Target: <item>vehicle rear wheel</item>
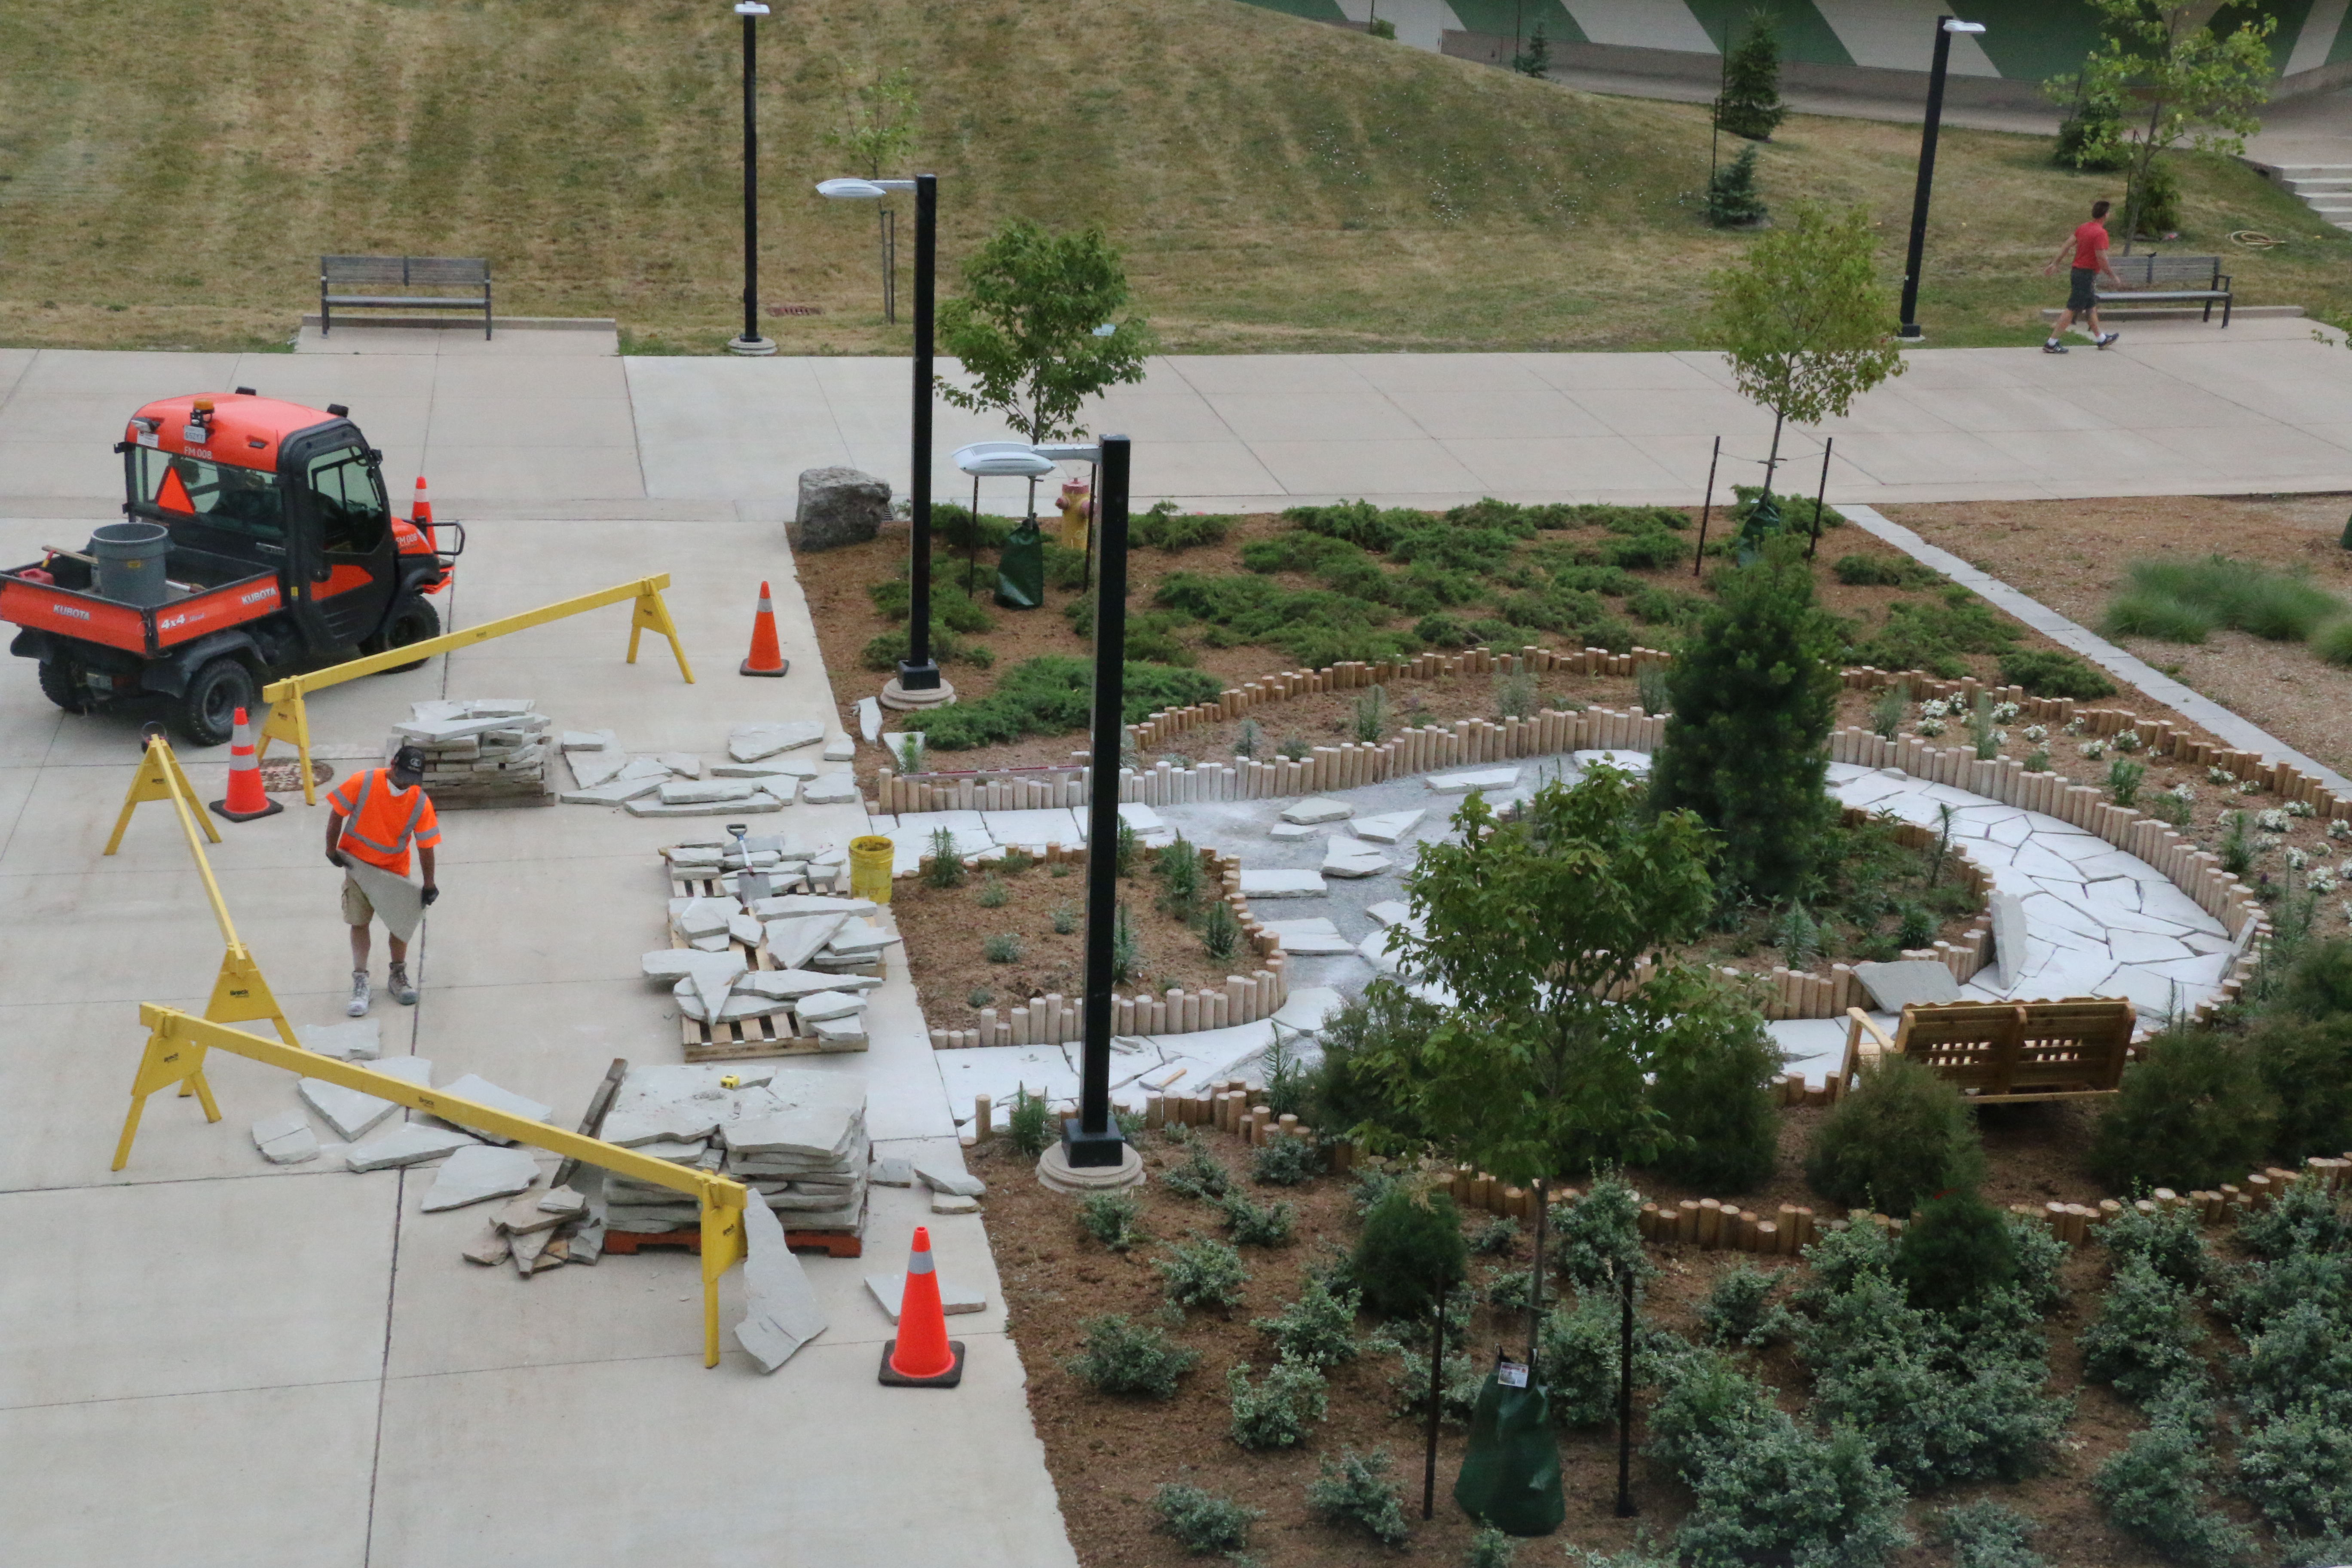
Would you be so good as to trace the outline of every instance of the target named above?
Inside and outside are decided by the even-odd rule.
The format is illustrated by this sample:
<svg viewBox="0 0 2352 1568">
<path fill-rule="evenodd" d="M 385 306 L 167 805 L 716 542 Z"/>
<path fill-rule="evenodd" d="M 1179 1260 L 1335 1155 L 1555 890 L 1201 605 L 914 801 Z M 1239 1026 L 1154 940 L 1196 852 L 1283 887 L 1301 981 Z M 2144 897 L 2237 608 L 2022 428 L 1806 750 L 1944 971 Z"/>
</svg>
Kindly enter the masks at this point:
<svg viewBox="0 0 2352 1568">
<path fill-rule="evenodd" d="M 91 712 L 96 705 L 89 689 L 85 682 L 82 669 L 78 662 L 64 655 L 39 662 L 38 668 L 39 686 L 44 695 L 67 712 L 79 714 Z"/>
<path fill-rule="evenodd" d="M 194 672 L 173 714 L 173 727 L 194 746 L 215 746 L 226 743 L 233 739 L 236 710 L 241 707 L 250 713 L 259 703 L 254 673 L 245 662 L 232 656 L 220 656 L 206 662 Z"/>
<path fill-rule="evenodd" d="M 441 625 L 436 608 L 422 596 L 413 594 L 403 595 L 394 603 L 378 634 L 364 645 L 363 652 L 377 653 L 425 641 L 441 635 Z M 396 666 L 389 673 L 416 668 L 425 661 L 421 658 L 412 663 Z"/>
</svg>

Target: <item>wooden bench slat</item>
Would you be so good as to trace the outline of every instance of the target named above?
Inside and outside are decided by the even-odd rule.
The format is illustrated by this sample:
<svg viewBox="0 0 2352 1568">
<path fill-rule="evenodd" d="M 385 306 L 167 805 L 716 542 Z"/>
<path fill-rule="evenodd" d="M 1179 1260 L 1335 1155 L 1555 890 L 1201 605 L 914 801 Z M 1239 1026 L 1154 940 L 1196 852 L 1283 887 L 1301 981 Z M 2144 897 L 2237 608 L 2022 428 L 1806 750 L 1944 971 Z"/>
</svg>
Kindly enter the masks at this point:
<svg viewBox="0 0 2352 1568">
<path fill-rule="evenodd" d="M 1920 1062 L 1980 1103 L 2075 1098 L 2113 1093 L 2118 1089 L 2137 1016 L 2130 1002 L 2120 999 L 2070 999 L 2055 1002 L 1956 1003 L 1907 1007 L 1891 1043 L 1855 1008 L 1845 1062 L 1836 1088 L 1842 1094 L 1869 1058 L 1899 1053 Z M 1868 1049 L 1863 1040 L 1864 1029 L 1873 1037 Z"/>
<path fill-rule="evenodd" d="M 331 309 L 422 309 L 480 310 L 484 316 L 485 338 L 491 336 L 493 321 L 490 270 L 487 258 L 356 256 L 321 256 L 320 260 L 320 310 L 322 336 L 331 333 Z M 426 294 L 377 294 L 335 291 L 356 284 L 422 289 L 478 286 L 478 296 L 458 298 Z"/>
</svg>

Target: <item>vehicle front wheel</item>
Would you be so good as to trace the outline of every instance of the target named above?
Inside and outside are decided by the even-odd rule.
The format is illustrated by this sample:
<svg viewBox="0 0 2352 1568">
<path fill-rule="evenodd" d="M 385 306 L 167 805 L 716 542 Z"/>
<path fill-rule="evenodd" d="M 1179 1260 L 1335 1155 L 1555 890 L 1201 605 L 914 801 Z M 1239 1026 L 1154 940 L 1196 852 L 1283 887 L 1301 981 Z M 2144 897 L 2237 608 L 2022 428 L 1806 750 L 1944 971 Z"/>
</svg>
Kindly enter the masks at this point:
<svg viewBox="0 0 2352 1568">
<path fill-rule="evenodd" d="M 38 682 L 43 694 L 66 712 L 79 714 L 90 712 L 96 707 L 91 691 L 85 682 L 81 667 L 70 658 L 60 657 L 41 661 L 38 666 Z"/>
<path fill-rule="evenodd" d="M 194 746 L 217 746 L 233 740 L 236 710 L 243 707 L 249 714 L 259 704 L 255 675 L 246 663 L 232 656 L 220 656 L 206 662 L 194 672 L 173 714 L 173 728 Z"/>
<path fill-rule="evenodd" d="M 377 653 L 425 641 L 441 635 L 441 626 L 436 608 L 421 595 L 406 594 L 394 603 L 378 634 L 364 645 L 363 652 Z M 414 662 L 394 667 L 388 673 L 417 668 L 426 660 L 421 658 Z"/>
</svg>

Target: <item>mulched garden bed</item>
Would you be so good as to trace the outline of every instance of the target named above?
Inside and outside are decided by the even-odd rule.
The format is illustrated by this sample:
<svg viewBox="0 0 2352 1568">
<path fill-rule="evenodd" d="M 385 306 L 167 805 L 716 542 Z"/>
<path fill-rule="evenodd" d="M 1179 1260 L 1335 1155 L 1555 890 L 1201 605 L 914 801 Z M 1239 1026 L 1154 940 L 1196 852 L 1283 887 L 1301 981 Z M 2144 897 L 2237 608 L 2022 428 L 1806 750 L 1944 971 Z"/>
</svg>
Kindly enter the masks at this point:
<svg viewBox="0 0 2352 1568">
<path fill-rule="evenodd" d="M 1193 1128 L 1254 1202 L 1287 1201 L 1297 1206 L 1297 1236 L 1286 1247 L 1242 1248 L 1251 1276 L 1244 1303 L 1227 1315 L 1193 1310 L 1173 1337 L 1202 1356 L 1171 1401 L 1103 1396 L 1071 1375 L 1063 1363 L 1081 1348 L 1081 1321 L 1108 1312 L 1151 1322 L 1161 1310 L 1160 1244 L 1223 1233 L 1213 1208 L 1170 1193 L 1160 1177 L 1185 1154 L 1155 1131 L 1139 1143 L 1151 1178 L 1140 1190 L 1145 1240 L 1125 1255 L 1109 1251 L 1078 1227 L 1076 1200 L 1045 1190 L 1033 1177 L 1034 1162 L 1000 1137 L 967 1152 L 971 1170 L 988 1181 L 987 1220 L 1013 1335 L 1023 1352 L 1032 1408 L 1081 1564 L 1170 1568 L 1196 1560 L 1155 1526 L 1152 1495 L 1163 1482 L 1189 1482 L 1264 1510 L 1250 1548 L 1264 1563 L 1321 1568 L 1388 1561 L 1456 1564 L 1474 1529 L 1450 1501 L 1465 1429 L 1451 1423 L 1442 1429 L 1436 1520 L 1420 1521 L 1423 1430 L 1420 1419 L 1397 1414 L 1394 1355 L 1367 1352 L 1331 1373 L 1328 1415 L 1300 1449 L 1252 1453 L 1231 1441 L 1225 1370 L 1245 1362 L 1262 1375 L 1273 1361 L 1267 1340 L 1250 1326 L 1298 1296 L 1306 1271 L 1352 1247 L 1356 1232 L 1349 1177 L 1326 1174 L 1295 1189 L 1251 1185 L 1242 1141 L 1210 1128 Z M 2051 1391 L 2075 1396 L 2075 1410 L 2048 1469 L 2019 1484 L 1968 1485 L 1912 1500 L 1908 1521 L 1922 1542 L 1895 1559 L 1907 1568 L 1947 1563 L 1948 1549 L 1929 1543 L 1932 1515 L 1943 1507 L 1989 1495 L 2039 1521 L 2035 1550 L 2064 1568 L 2153 1568 L 2164 1560 L 2110 1526 L 2090 1493 L 2091 1476 L 2147 1418 L 2104 1387 L 2084 1384 L 2074 1336 L 2093 1316 L 2109 1268 L 2097 1245 L 2074 1252 L 2062 1272 L 2069 1300 L 2049 1317 Z M 1633 1548 L 1643 1532 L 1664 1545 L 1689 1504 L 1682 1486 L 1642 1457 L 1646 1396 L 1636 1396 L 1633 1521 L 1615 1519 L 1616 1435 L 1608 1426 L 1560 1433 L 1568 1520 L 1554 1539 L 1520 1544 L 1521 1564 L 1559 1562 L 1559 1542 L 1613 1552 Z M 2078 1105 L 1997 1108 L 1980 1119 L 1990 1172 L 1983 1192 L 1995 1204 L 2095 1199 L 2101 1190 L 2079 1163 L 2092 1114 Z M 1390 1452 L 1407 1499 L 1412 1542 L 1394 1551 L 1312 1516 L 1303 1497 L 1321 1461 L 1345 1447 Z M 1737 1253 L 1652 1246 L 1648 1255 L 1663 1269 L 1644 1298 L 1643 1320 L 1696 1337 L 1696 1307 L 1719 1276 L 1739 1266 L 1776 1263 Z M 1763 1188 L 1740 1201 L 1763 1211 L 1783 1202 L 1819 1205 L 1800 1174 L 1806 1141 L 1825 1110 L 1784 1110 L 1780 1164 Z M 1526 1316 L 1480 1308 L 1468 1342 L 1482 1368 L 1499 1345 L 1525 1347 Z M 1752 1367 L 1793 1414 L 1802 1407 L 1805 1376 L 1784 1346 L 1757 1354 Z M 1509 1254 L 1472 1259 L 1473 1282 L 1528 1264 L 1532 1238 L 1523 1235 Z M 1661 1205 L 1707 1194 L 1634 1171 L 1632 1184 Z M 2218 1252 L 2235 1256 L 2223 1230 L 2207 1231 Z M 2251 1510 L 2232 1501 L 2223 1505 L 2242 1521 Z"/>
</svg>

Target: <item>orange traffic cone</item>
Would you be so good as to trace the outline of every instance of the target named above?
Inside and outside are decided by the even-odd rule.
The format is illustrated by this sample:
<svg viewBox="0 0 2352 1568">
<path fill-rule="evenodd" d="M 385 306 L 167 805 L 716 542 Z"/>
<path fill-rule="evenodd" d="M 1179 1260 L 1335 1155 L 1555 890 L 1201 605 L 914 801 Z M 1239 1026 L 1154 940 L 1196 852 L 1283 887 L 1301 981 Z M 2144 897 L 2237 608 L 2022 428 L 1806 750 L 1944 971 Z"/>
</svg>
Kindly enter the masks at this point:
<svg viewBox="0 0 2352 1568">
<path fill-rule="evenodd" d="M 740 673 L 748 676 L 783 677 L 788 671 L 788 662 L 781 655 L 775 627 L 769 584 L 763 580 L 761 585 L 750 656 L 740 667 Z"/>
<path fill-rule="evenodd" d="M 425 479 L 420 474 L 416 479 L 411 520 L 411 524 L 424 532 L 428 544 L 434 542 L 432 531 L 433 517 Z"/>
<path fill-rule="evenodd" d="M 881 1384 L 893 1386 L 954 1387 L 961 1383 L 966 1346 L 947 1338 L 942 1304 L 927 1228 L 919 1226 L 914 1231 L 911 1255 L 900 1304 L 898 1338 L 887 1342 L 879 1374 Z"/>
<path fill-rule="evenodd" d="M 268 798 L 264 791 L 246 709 L 236 710 L 231 766 L 226 800 L 212 802 L 209 808 L 228 820 L 242 822 L 269 816 L 284 810 L 283 803 Z"/>
</svg>

